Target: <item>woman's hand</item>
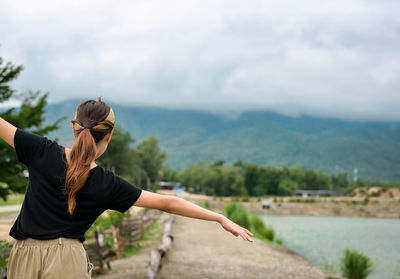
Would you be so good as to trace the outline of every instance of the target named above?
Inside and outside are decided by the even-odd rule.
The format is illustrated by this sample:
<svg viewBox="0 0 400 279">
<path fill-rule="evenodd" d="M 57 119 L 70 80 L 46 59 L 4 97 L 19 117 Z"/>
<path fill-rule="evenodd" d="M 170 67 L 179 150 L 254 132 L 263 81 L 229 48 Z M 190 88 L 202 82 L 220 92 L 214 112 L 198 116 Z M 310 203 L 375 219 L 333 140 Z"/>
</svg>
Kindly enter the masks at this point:
<svg viewBox="0 0 400 279">
<path fill-rule="evenodd" d="M 255 241 L 249 237 L 254 235 L 246 229 L 233 222 L 222 214 L 214 212 L 199 206 L 193 203 L 183 199 L 175 196 L 165 195 L 154 193 L 144 190 L 142 190 L 141 194 L 137 200 L 134 205 L 141 207 L 158 209 L 169 213 L 194 218 L 205 220 L 214 221 L 218 221 L 224 229 L 236 236 L 240 235 L 243 239 L 251 242 Z"/>
<path fill-rule="evenodd" d="M 254 240 L 249 237 L 254 235 L 251 232 L 245 228 L 242 227 L 232 221 L 228 218 L 222 215 L 223 216 L 221 221 L 220 222 L 221 226 L 227 231 L 232 233 L 236 237 L 240 235 L 244 240 L 248 240 L 249 242 L 253 242 Z"/>
</svg>

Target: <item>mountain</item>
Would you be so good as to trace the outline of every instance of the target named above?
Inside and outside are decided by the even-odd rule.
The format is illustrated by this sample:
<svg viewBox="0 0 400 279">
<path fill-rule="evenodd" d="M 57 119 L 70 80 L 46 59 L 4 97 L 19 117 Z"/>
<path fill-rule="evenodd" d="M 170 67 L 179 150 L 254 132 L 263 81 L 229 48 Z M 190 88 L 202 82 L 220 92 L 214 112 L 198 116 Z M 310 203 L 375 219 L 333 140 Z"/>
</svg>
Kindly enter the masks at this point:
<svg viewBox="0 0 400 279">
<path fill-rule="evenodd" d="M 189 110 L 175 110 L 146 107 L 127 107 L 110 103 L 115 113 L 117 123 L 129 131 L 137 142 L 151 135 L 157 136 L 160 141 L 160 146 L 167 154 L 166 163 L 179 171 L 203 157 L 211 162 L 221 160 L 230 163 L 240 160 L 264 165 L 283 166 L 300 166 L 320 170 L 332 174 L 338 171 L 347 172 L 352 180 L 354 168 L 358 168 L 359 178 L 393 181 L 400 182 L 400 123 L 388 122 L 350 121 L 303 116 L 297 118 L 282 115 L 269 111 L 250 111 L 242 113 L 236 118 L 205 112 Z M 57 138 L 60 143 L 70 146 L 73 140 L 70 122 L 80 101 L 70 100 L 59 103 L 46 105 L 46 119 L 52 121 L 67 115 L 68 120 L 63 122 L 63 127 L 48 137 Z"/>
</svg>

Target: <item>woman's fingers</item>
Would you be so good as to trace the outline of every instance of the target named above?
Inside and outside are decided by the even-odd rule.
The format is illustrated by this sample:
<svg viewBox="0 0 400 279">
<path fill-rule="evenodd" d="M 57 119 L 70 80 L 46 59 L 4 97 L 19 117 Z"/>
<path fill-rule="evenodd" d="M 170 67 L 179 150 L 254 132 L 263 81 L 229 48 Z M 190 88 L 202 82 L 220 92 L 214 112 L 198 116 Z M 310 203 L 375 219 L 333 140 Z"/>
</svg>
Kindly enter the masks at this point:
<svg viewBox="0 0 400 279">
<path fill-rule="evenodd" d="M 243 228 L 242 228 L 244 232 L 241 232 L 240 234 L 240 232 L 234 235 L 236 236 L 240 235 L 243 239 L 248 241 L 253 242 L 254 240 L 250 238 L 247 234 L 246 230 Z"/>
<path fill-rule="evenodd" d="M 239 235 L 245 240 L 250 241 L 248 242 L 253 242 L 254 240 L 249 237 L 254 235 L 250 232 L 250 231 L 243 227 L 242 227 L 239 225 L 228 219 L 225 220 L 228 222 L 222 222 L 221 224 L 224 229 L 230 232 L 235 236 L 238 237 Z"/>
<path fill-rule="evenodd" d="M 253 233 L 252 233 L 248 230 L 244 228 L 244 229 L 249 235 L 253 236 Z"/>
<path fill-rule="evenodd" d="M 247 234 L 244 234 L 244 239 L 250 242 L 254 241 L 249 237 L 248 238 Z"/>
<path fill-rule="evenodd" d="M 252 242 L 255 241 L 246 234 L 245 235 L 248 241 Z"/>
</svg>

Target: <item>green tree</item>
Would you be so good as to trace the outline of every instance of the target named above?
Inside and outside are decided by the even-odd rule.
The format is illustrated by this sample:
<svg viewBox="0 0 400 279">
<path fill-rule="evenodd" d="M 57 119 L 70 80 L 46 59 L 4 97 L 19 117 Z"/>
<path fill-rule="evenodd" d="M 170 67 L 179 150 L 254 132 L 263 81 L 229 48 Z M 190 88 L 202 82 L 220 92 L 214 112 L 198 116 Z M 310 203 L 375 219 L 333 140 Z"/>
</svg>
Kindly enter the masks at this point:
<svg viewBox="0 0 400 279">
<path fill-rule="evenodd" d="M 206 178 L 205 176 L 206 181 L 205 184 L 207 185 L 206 188 L 206 193 L 209 194 L 214 194 L 218 196 L 228 195 L 230 194 L 224 193 L 223 189 L 224 179 L 221 166 L 217 166 L 214 164 L 208 167 L 208 170 Z"/>
<path fill-rule="evenodd" d="M 159 179 L 165 181 L 176 182 L 180 181 L 180 179 L 179 172 L 166 165 L 162 165 L 162 166 L 159 173 Z"/>
<path fill-rule="evenodd" d="M 222 160 L 216 160 L 218 161 L 214 162 L 213 166 L 220 166 L 224 165 L 224 161 Z"/>
<path fill-rule="evenodd" d="M 181 173 L 180 177 L 182 183 L 188 186 L 193 188 L 197 192 L 204 192 L 208 194 L 213 194 L 215 189 L 212 189 L 212 185 L 210 188 L 210 177 L 211 173 L 210 164 L 204 159 L 199 159 L 196 164 L 190 165 L 185 169 Z"/>
<path fill-rule="evenodd" d="M 251 196 L 256 195 L 256 190 L 255 190 L 259 182 L 260 176 L 261 168 L 259 165 L 252 163 L 246 163 L 244 167 L 245 172 L 244 176 L 245 180 L 245 186 L 247 190 L 247 191 Z"/>
<path fill-rule="evenodd" d="M 106 151 L 99 159 L 99 164 L 107 169 L 111 170 L 119 175 L 131 177 L 137 173 L 137 169 L 140 168 L 138 154 L 134 149 L 129 146 L 136 141 L 131 137 L 130 133 L 118 125 L 116 125 L 113 134 L 112 139 L 109 144 Z"/>
<path fill-rule="evenodd" d="M 349 186 L 349 182 L 347 177 L 348 175 L 347 173 L 343 173 L 343 172 L 332 176 L 331 178 L 332 184 L 335 190 L 336 189 L 345 188 Z"/>
<path fill-rule="evenodd" d="M 159 178 L 159 172 L 163 163 L 163 162 L 166 157 L 166 153 L 160 150 L 158 142 L 158 138 L 154 136 L 150 136 L 150 137 L 142 141 L 138 144 L 136 149 L 138 154 L 139 159 L 141 168 L 147 176 L 148 180 L 147 186 L 155 185 L 154 184 Z"/>
<path fill-rule="evenodd" d="M 15 90 L 10 87 L 10 82 L 17 78 L 23 69 L 23 66 L 16 66 L 9 62 L 4 65 L 0 56 L 0 103 L 8 101 L 12 98 L 17 99 L 21 99 L 21 106 L 17 109 L 13 107 L 6 110 L 0 113 L 0 117 L 11 123 L 18 128 L 32 132 L 41 135 L 45 135 L 50 132 L 59 128 L 59 123 L 66 118 L 62 116 L 52 124 L 48 125 L 43 124 L 45 123 L 44 115 L 45 111 L 44 109 L 47 102 L 48 93 L 42 94 L 38 91 L 34 92 L 30 91 L 26 93 L 17 95 Z M 15 154 L 15 150 L 3 141 L 0 141 L 0 197 L 6 200 L 8 195 L 12 193 L 22 193 L 26 192 L 27 180 L 21 173 L 27 168 L 24 165 L 19 163 Z"/>
<path fill-rule="evenodd" d="M 278 195 L 278 191 L 279 183 L 280 183 L 283 170 L 282 168 L 269 166 L 268 167 L 262 168 L 260 174 L 260 178 L 258 183 L 257 188 L 258 195 Z"/>
<path fill-rule="evenodd" d="M 244 174 L 244 170 L 240 167 L 236 167 L 229 165 L 224 165 L 220 166 L 220 167 L 222 171 L 221 172 L 223 184 L 222 185 L 222 193 L 223 195 L 238 196 L 248 195 L 247 190 L 245 186 Z"/>
<path fill-rule="evenodd" d="M 294 181 L 288 177 L 284 177 L 279 183 L 278 188 L 278 195 L 290 195 L 293 190 L 297 190 L 298 188 L 298 183 L 295 181 Z"/>
<path fill-rule="evenodd" d="M 289 169 L 289 175 L 292 180 L 297 182 L 300 189 L 315 190 L 324 189 L 330 189 L 331 185 L 331 181 L 328 175 L 320 171 L 315 171 L 311 169 L 307 169 L 299 167 L 293 167 Z"/>
</svg>

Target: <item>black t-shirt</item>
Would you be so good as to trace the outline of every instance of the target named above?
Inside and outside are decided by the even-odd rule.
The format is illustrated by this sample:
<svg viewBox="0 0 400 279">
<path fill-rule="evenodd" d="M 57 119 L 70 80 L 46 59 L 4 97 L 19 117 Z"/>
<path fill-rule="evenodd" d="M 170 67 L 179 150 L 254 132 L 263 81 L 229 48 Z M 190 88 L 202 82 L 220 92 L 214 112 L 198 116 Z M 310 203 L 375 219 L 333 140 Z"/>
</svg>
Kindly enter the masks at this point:
<svg viewBox="0 0 400 279">
<path fill-rule="evenodd" d="M 68 212 L 68 200 L 62 191 L 64 187 L 67 166 L 64 147 L 49 139 L 17 128 L 15 135 L 14 143 L 17 156 L 19 161 L 28 167 L 29 175 L 29 182 L 21 210 L 9 234 L 14 238 L 20 240 L 28 238 L 33 238 L 43 240 L 61 237 L 70 238 L 77 238 L 83 243 L 85 239 L 84 235 L 98 216 L 108 209 L 124 212 L 130 208 L 140 196 L 142 189 L 136 187 L 114 173 L 99 166 L 91 169 L 86 182 L 76 195 L 76 206 L 72 217 Z"/>
</svg>

